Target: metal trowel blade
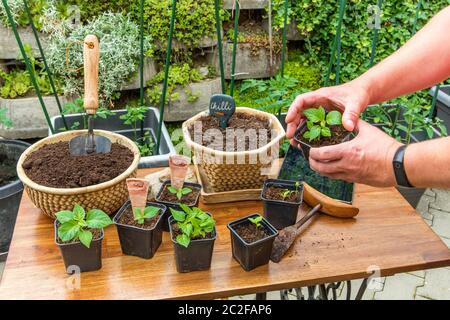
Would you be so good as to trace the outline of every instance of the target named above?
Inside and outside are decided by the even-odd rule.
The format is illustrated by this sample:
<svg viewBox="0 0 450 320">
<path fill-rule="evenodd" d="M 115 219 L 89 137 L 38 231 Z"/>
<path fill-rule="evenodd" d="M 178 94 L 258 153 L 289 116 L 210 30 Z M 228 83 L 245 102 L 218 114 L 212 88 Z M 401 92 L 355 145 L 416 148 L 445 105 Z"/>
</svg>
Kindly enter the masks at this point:
<svg viewBox="0 0 450 320">
<path fill-rule="evenodd" d="M 87 147 L 88 143 L 88 135 L 81 135 L 70 140 L 69 145 L 71 155 L 75 156 L 79 156 L 84 155 L 96 153 L 109 153 L 111 150 L 111 141 L 107 138 L 103 136 L 97 135 L 94 136 L 95 148 L 94 152 L 89 152 Z"/>
</svg>

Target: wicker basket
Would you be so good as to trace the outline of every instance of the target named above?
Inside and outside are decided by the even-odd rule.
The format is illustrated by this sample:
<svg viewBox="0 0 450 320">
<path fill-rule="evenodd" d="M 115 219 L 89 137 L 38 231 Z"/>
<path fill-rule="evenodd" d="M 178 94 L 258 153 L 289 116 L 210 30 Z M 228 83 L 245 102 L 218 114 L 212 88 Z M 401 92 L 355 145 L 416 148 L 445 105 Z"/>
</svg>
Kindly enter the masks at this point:
<svg viewBox="0 0 450 320">
<path fill-rule="evenodd" d="M 270 120 L 272 128 L 272 140 L 264 146 L 254 150 L 249 151 L 229 152 L 218 151 L 201 145 L 192 140 L 188 129 L 198 120 L 203 116 L 208 115 L 209 111 L 205 111 L 184 122 L 182 128 L 185 141 L 193 153 L 194 159 L 194 163 L 199 171 L 208 181 L 208 185 L 216 192 L 261 188 L 263 182 L 267 177 L 273 162 L 278 156 L 278 152 L 280 141 L 285 137 L 285 132 L 280 122 L 274 115 L 250 108 L 241 107 L 236 109 L 236 112 L 251 114 L 261 118 L 265 118 Z"/>
<path fill-rule="evenodd" d="M 127 147 L 133 152 L 134 158 L 130 167 L 124 172 L 112 180 L 92 186 L 76 188 L 53 188 L 40 185 L 30 180 L 26 175 L 22 165 L 26 158 L 32 153 L 47 144 L 51 144 L 61 141 L 69 141 L 74 137 L 82 134 L 86 134 L 86 130 L 76 130 L 57 134 L 46 138 L 34 144 L 25 151 L 21 156 L 18 162 L 17 167 L 18 176 L 23 183 L 24 187 L 32 202 L 46 215 L 54 219 L 56 212 L 63 210 L 71 210 L 75 204 L 79 204 L 86 209 L 96 208 L 104 211 L 109 214 L 115 213 L 128 199 L 128 194 L 126 183 L 127 178 L 136 176 L 140 155 L 138 148 L 133 141 L 121 135 L 107 131 L 99 130 L 94 130 L 95 134 L 104 136 L 108 138 L 114 143 L 118 143 Z"/>
</svg>

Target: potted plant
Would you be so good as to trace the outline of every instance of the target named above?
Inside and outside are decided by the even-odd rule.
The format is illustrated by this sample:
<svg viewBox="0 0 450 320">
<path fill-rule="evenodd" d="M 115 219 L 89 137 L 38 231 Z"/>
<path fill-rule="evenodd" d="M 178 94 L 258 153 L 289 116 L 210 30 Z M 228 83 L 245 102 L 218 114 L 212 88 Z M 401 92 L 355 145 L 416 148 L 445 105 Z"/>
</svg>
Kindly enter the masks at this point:
<svg viewBox="0 0 450 320">
<path fill-rule="evenodd" d="M 137 256 L 146 259 L 152 258 L 162 242 L 162 218 L 166 210 L 165 206 L 157 203 L 147 202 L 147 197 L 149 185 L 148 181 L 144 179 L 129 178 L 127 181 L 127 186 L 131 200 L 126 202 L 115 216 L 113 220 L 117 228 L 123 254 Z"/>
<path fill-rule="evenodd" d="M 299 143 L 306 159 L 309 159 L 309 152 L 312 147 L 320 147 L 337 144 L 350 140 L 351 135 L 342 125 L 342 116 L 340 112 L 334 110 L 327 113 L 323 107 L 318 108 L 311 108 L 304 110 L 303 114 L 306 118 L 306 120 L 297 130 L 294 137 L 295 141 Z"/>
<path fill-rule="evenodd" d="M 249 271 L 259 266 L 267 264 L 269 262 L 274 239 L 278 235 L 278 231 L 265 219 L 260 214 L 253 214 L 229 223 L 227 227 L 230 231 L 231 236 L 232 250 L 233 257 L 240 263 L 244 270 Z"/>
<path fill-rule="evenodd" d="M 72 210 L 65 210 L 56 213 L 56 219 L 54 223 L 55 227 L 55 242 L 61 250 L 66 270 L 70 271 L 69 266 L 77 266 L 81 272 L 85 272 L 98 270 L 102 267 L 101 256 L 101 248 L 104 235 L 103 229 L 112 223 L 110 218 L 104 211 L 97 209 L 91 209 L 86 213 L 84 209 L 80 205 L 76 204 Z"/>
<path fill-rule="evenodd" d="M 171 179 L 164 182 L 156 196 L 156 202 L 161 203 L 172 209 L 181 210 L 180 204 L 183 204 L 191 208 L 192 208 L 198 205 L 200 195 L 202 186 L 200 184 L 196 183 L 185 182 L 185 179 L 190 161 L 190 159 L 184 156 L 178 155 L 170 155 L 169 159 L 170 175 Z M 163 220 L 162 227 L 164 231 L 169 231 L 169 225 L 168 221 L 169 213 L 167 210 Z"/>
<path fill-rule="evenodd" d="M 6 260 L 7 253 L 9 248 L 22 195 L 23 189 L 23 184 L 18 178 L 16 170 L 16 166 L 19 158 L 24 151 L 30 146 L 29 144 L 21 141 L 9 140 L 4 140 L 0 139 L 0 225 L 0 262 Z M 0 121 L 4 126 L 10 123 L 6 117 L 1 112 L 5 109 L 0 109 Z"/>
<path fill-rule="evenodd" d="M 261 193 L 261 199 L 263 202 L 264 216 L 273 226 L 279 230 L 291 225 L 296 224 L 298 209 L 303 199 L 303 185 L 298 181 L 292 181 L 277 179 L 267 179 L 264 183 L 263 189 Z"/>
<path fill-rule="evenodd" d="M 179 204 L 182 211 L 170 208 L 172 215 L 169 220 L 170 235 L 174 246 L 177 271 L 181 273 L 195 271 L 206 270 L 210 268 L 214 244 L 216 237 L 216 223 L 211 214 L 207 213 L 196 207 L 191 208 L 183 204 Z"/>
</svg>

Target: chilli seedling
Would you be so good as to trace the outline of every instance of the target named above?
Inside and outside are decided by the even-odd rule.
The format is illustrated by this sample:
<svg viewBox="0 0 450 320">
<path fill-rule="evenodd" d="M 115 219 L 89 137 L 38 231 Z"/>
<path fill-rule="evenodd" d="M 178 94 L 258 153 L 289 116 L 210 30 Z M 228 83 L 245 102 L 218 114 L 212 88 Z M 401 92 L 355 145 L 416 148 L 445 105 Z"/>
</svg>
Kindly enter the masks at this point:
<svg viewBox="0 0 450 320">
<path fill-rule="evenodd" d="M 331 137 L 331 131 L 329 126 L 338 125 L 342 125 L 342 116 L 340 112 L 334 110 L 327 113 L 323 107 L 317 108 L 312 108 L 302 111 L 307 119 L 307 127 L 308 131 L 304 132 L 303 137 L 309 140 L 309 141 L 318 140 L 322 137 Z"/>
<path fill-rule="evenodd" d="M 250 217 L 247 219 L 257 227 L 255 228 L 260 228 L 262 226 L 261 222 L 263 218 L 263 217 L 259 215 L 255 217 L 254 218 Z"/>
<path fill-rule="evenodd" d="M 144 224 L 145 220 L 146 219 L 150 219 L 156 216 L 160 210 L 160 208 L 152 206 L 148 206 L 143 210 L 139 208 L 135 208 L 133 209 L 133 213 L 135 221 L 139 224 Z"/>
<path fill-rule="evenodd" d="M 176 187 L 168 186 L 168 188 L 167 188 L 170 193 L 175 194 L 178 200 L 181 200 L 182 197 L 192 192 L 192 189 L 185 187 L 178 189 L 174 188 Z"/>
<path fill-rule="evenodd" d="M 288 198 L 293 194 L 297 194 L 300 186 L 300 182 L 298 180 L 295 184 L 295 188 L 294 190 L 284 189 L 281 192 L 280 190 L 280 195 L 283 199 L 284 200 Z"/>
<path fill-rule="evenodd" d="M 92 209 L 87 212 L 79 205 L 76 203 L 72 211 L 68 210 L 61 211 L 56 214 L 57 219 L 60 224 L 57 231 L 59 239 L 64 242 L 74 240 L 78 240 L 85 246 L 89 248 L 92 241 L 93 235 L 89 229 L 100 229 L 104 228 L 112 223 L 112 221 L 106 213 L 98 209 Z"/>
<path fill-rule="evenodd" d="M 196 207 L 190 208 L 184 204 L 180 204 L 180 206 L 183 211 L 176 210 L 172 208 L 170 208 L 172 215 L 178 226 L 181 233 L 176 236 L 177 243 L 187 248 L 189 245 L 192 239 L 205 238 L 207 234 L 213 232 L 216 222 L 211 216 L 200 209 Z"/>
</svg>

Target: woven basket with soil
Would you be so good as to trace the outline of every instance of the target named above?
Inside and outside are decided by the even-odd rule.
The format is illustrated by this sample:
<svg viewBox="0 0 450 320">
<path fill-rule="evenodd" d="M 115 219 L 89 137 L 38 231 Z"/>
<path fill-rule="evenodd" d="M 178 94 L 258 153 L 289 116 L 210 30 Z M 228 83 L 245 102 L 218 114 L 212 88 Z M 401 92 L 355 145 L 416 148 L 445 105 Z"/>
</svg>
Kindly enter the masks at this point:
<svg viewBox="0 0 450 320">
<path fill-rule="evenodd" d="M 214 139 L 208 139 L 212 143 L 205 143 L 205 137 L 212 138 L 216 132 L 218 136 L 223 135 L 225 141 L 226 134 L 218 128 L 212 127 L 209 135 L 203 133 L 201 144 L 196 141 L 194 125 L 202 122 L 202 127 L 210 121 L 209 111 L 205 111 L 184 122 L 182 127 L 184 140 L 193 153 L 194 161 L 201 175 L 205 177 L 210 188 L 215 192 L 251 189 L 260 189 L 269 172 L 273 162 L 278 156 L 279 144 L 286 134 L 278 118 L 271 114 L 250 108 L 240 107 L 236 111 L 229 123 L 232 129 L 256 129 L 259 133 L 259 129 L 268 131 L 267 144 L 252 145 L 255 139 L 245 137 L 241 134 L 235 134 L 235 145 L 239 145 L 238 139 L 245 145 L 244 151 L 235 151 L 240 149 L 231 150 L 226 146 L 216 146 Z M 256 140 L 262 141 L 259 135 Z M 239 120 L 233 120 L 236 116 Z"/>
<path fill-rule="evenodd" d="M 70 183 L 62 187 L 51 187 L 40 184 L 33 181 L 27 176 L 26 172 L 31 165 L 27 163 L 28 158 L 42 148 L 47 148 L 59 143 L 68 150 L 68 143 L 73 137 L 86 134 L 86 130 L 78 130 L 58 134 L 48 137 L 34 144 L 25 151 L 20 158 L 17 165 L 17 169 L 18 175 L 24 185 L 24 187 L 32 202 L 46 215 L 54 219 L 56 212 L 63 210 L 72 210 L 74 204 L 79 204 L 87 210 L 93 208 L 100 209 L 109 214 L 115 213 L 128 199 L 128 193 L 125 179 L 136 176 L 140 155 L 138 148 L 133 141 L 121 135 L 106 131 L 100 130 L 95 130 L 95 134 L 105 136 L 119 149 L 124 149 L 125 146 L 129 151 L 130 165 L 121 173 L 112 179 L 96 184 L 88 185 L 97 180 L 86 181 L 74 181 L 73 183 L 83 183 L 87 185 L 82 187 L 71 187 Z M 117 160 L 111 155 L 106 155 L 105 158 L 110 158 L 113 164 Z M 99 181 L 105 180 L 105 177 L 99 176 Z"/>
</svg>

